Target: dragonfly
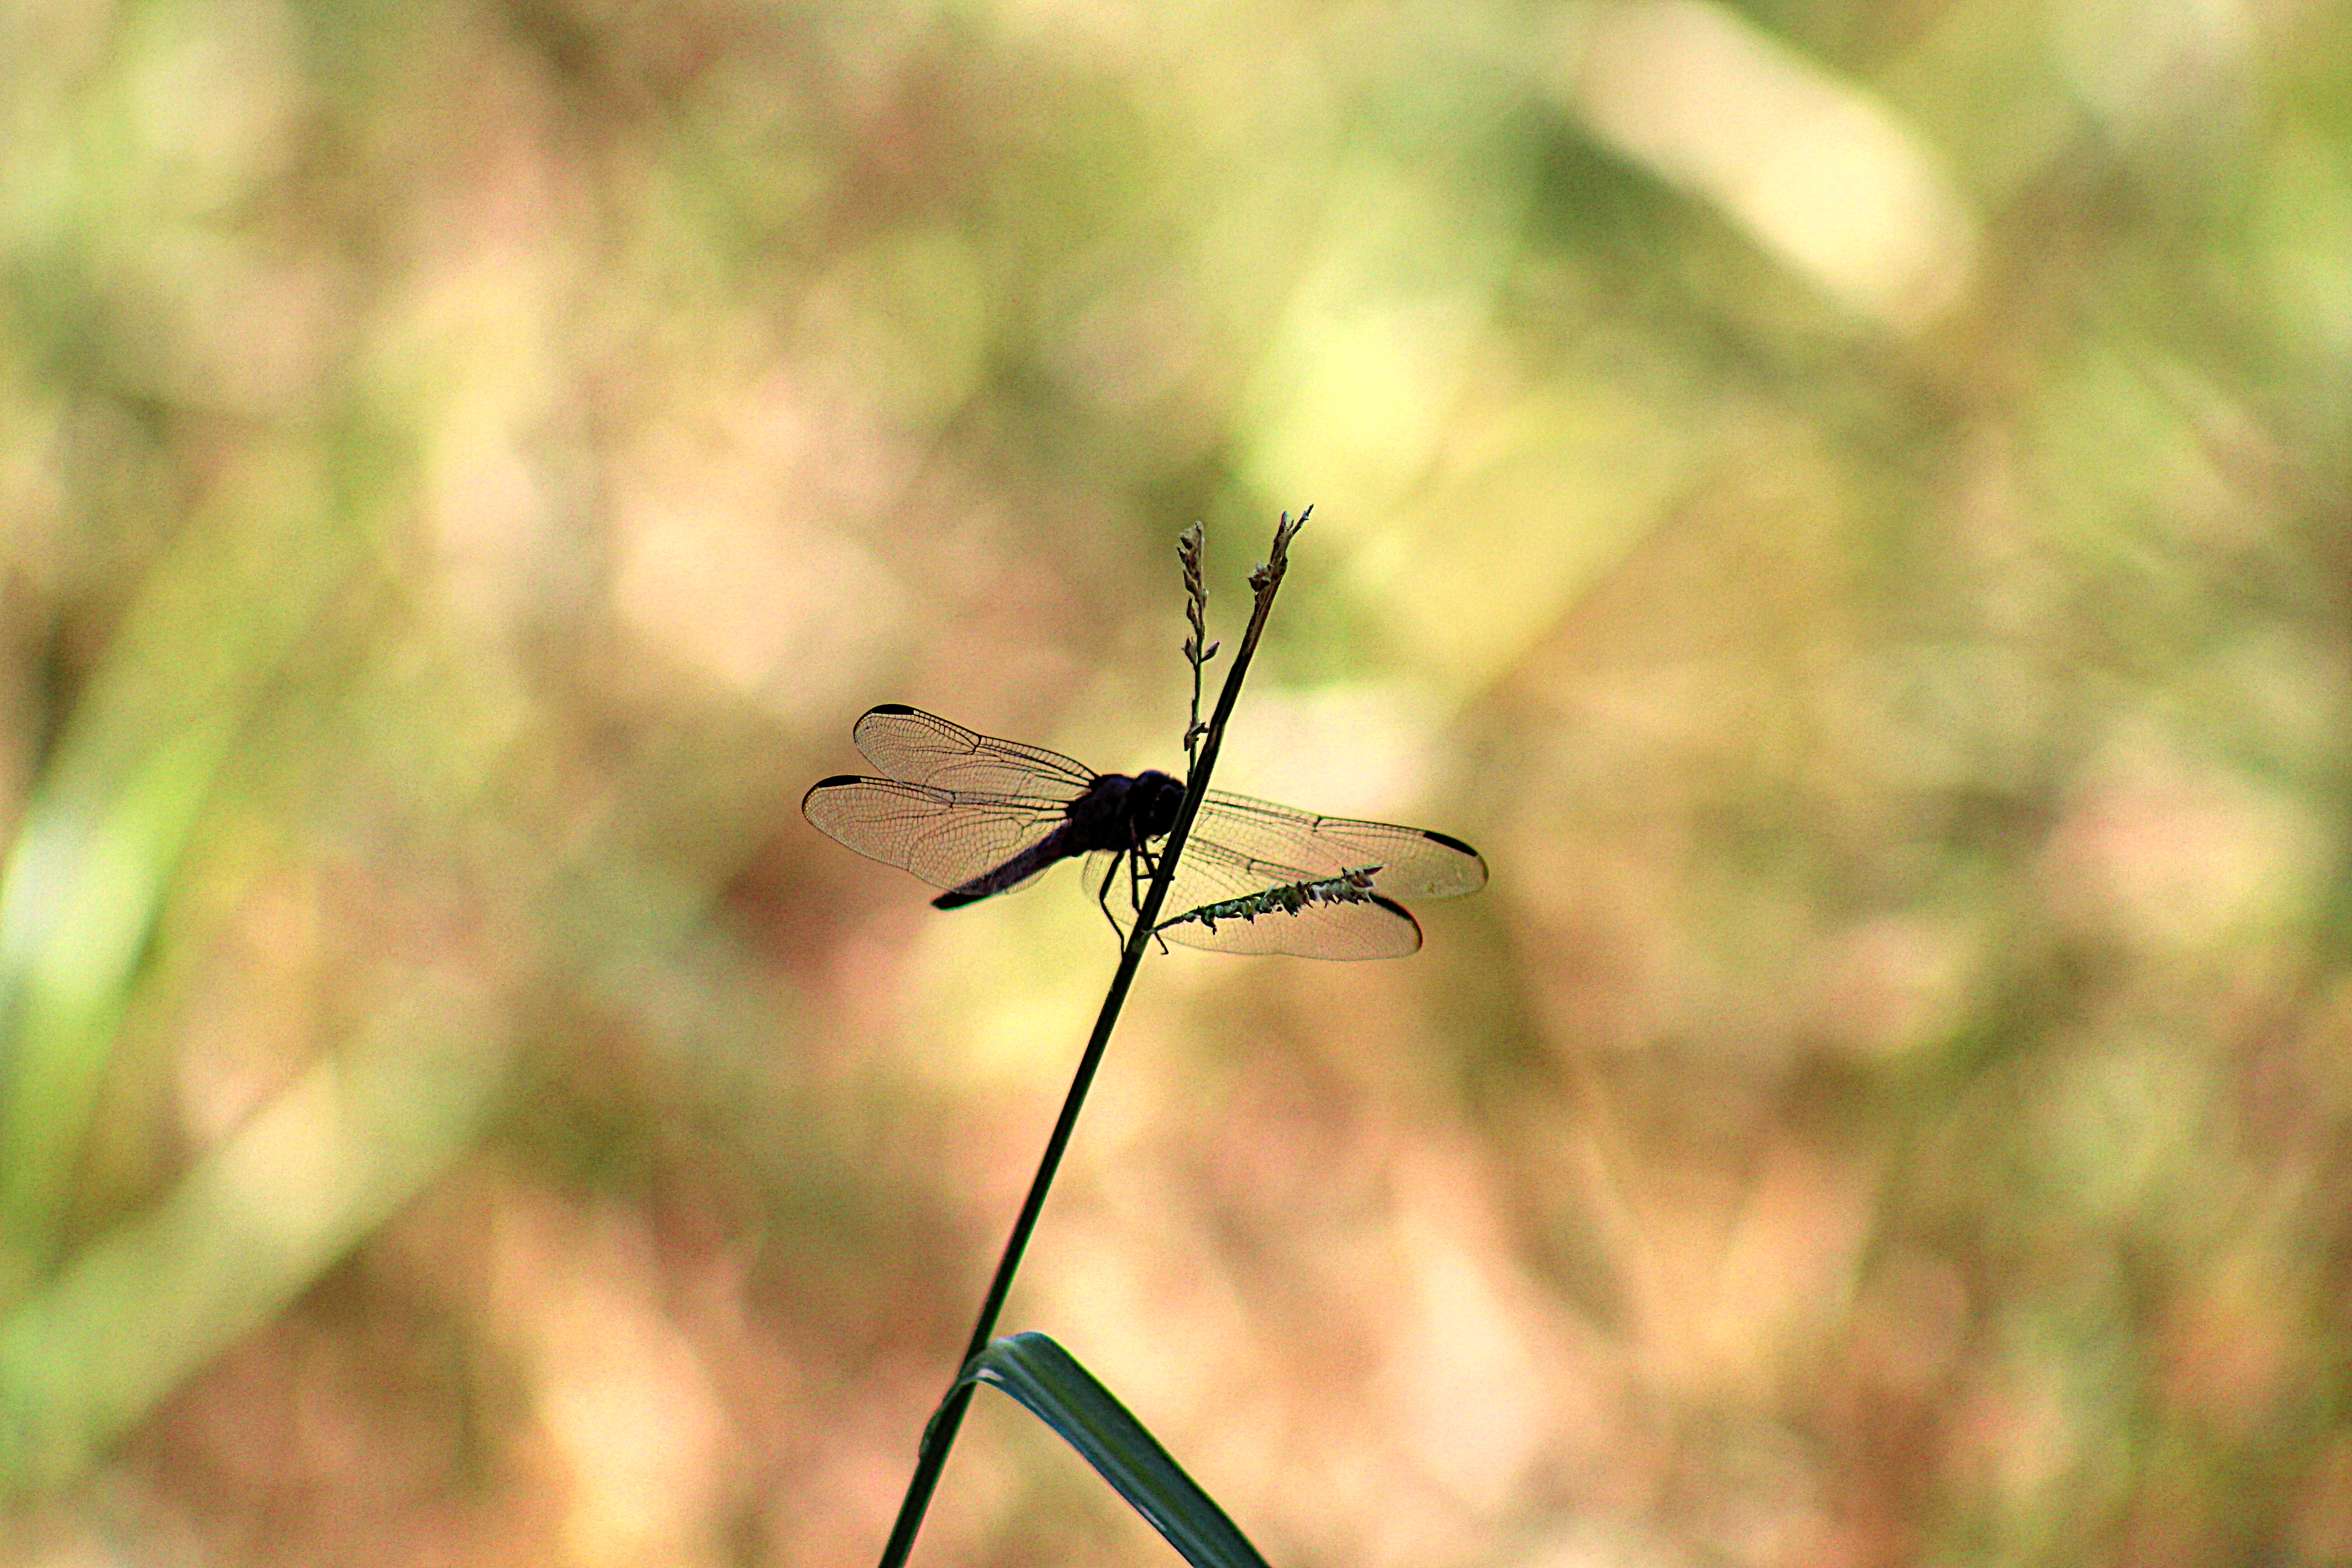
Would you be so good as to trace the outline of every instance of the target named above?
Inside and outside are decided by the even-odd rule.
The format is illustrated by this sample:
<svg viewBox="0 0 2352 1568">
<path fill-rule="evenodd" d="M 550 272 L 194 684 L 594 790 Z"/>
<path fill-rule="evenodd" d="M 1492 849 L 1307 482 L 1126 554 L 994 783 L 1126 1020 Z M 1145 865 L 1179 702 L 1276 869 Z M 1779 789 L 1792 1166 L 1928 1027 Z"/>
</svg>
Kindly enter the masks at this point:
<svg viewBox="0 0 2352 1568">
<path fill-rule="evenodd" d="M 1087 882 L 1114 928 L 1127 934 L 1109 896 L 1124 868 L 1129 927 L 1186 792 L 1183 782 L 1161 771 L 1101 774 L 1058 752 L 983 735 L 908 706 L 887 703 L 868 710 L 853 728 L 855 745 L 882 776 L 836 775 L 819 781 L 805 795 L 802 810 L 814 826 L 857 853 L 906 870 L 941 891 L 932 904 L 951 910 L 1025 887 L 1064 859 L 1085 858 Z M 1463 840 L 1426 829 L 1324 816 L 1214 790 L 1207 792 L 1181 852 L 1164 908 L 1180 911 L 1153 928 L 1163 940 L 1210 951 L 1354 960 L 1402 956 L 1422 946 L 1421 926 L 1399 899 L 1450 899 L 1476 891 L 1488 877 L 1483 858 Z"/>
</svg>

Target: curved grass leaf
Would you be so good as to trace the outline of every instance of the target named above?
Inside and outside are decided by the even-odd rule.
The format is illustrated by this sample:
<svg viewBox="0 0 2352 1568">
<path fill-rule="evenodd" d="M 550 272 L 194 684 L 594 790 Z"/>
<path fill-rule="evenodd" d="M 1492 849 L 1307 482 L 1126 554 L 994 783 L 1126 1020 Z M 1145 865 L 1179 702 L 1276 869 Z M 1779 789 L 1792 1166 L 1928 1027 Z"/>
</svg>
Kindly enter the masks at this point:
<svg viewBox="0 0 2352 1568">
<path fill-rule="evenodd" d="M 1028 1332 L 996 1340 L 968 1363 L 957 1384 L 986 1382 L 1023 1404 L 1061 1435 L 1196 1568 L 1267 1568 L 1265 1561 L 1226 1515 L 1108 1390 L 1055 1342 L 1041 1332 Z"/>
</svg>

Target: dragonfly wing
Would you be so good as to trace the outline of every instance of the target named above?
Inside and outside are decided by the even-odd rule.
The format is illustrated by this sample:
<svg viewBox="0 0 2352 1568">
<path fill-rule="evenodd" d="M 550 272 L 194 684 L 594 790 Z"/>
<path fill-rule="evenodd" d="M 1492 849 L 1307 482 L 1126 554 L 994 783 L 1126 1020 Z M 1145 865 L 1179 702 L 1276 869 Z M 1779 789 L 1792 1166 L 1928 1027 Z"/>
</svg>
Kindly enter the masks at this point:
<svg viewBox="0 0 2352 1568">
<path fill-rule="evenodd" d="M 1427 830 L 1353 819 L 1321 816 L 1269 803 L 1213 791 L 1205 799 L 1162 910 L 1161 933 L 1171 942 L 1217 951 L 1347 960 L 1402 956 L 1422 945 L 1420 927 L 1394 896 L 1452 897 L 1474 891 L 1486 880 L 1485 863 L 1467 844 Z M 1104 868 L 1099 856 L 1089 866 L 1089 891 L 1098 888 Z M 1114 886 L 1115 908 L 1132 911 L 1133 904 Z M 1262 898 L 1287 889 L 1296 896 Z"/>
<path fill-rule="evenodd" d="M 853 741 L 867 760 L 891 780 L 964 793 L 1072 801 L 1087 789 L 1096 776 L 1082 764 L 1060 753 L 986 736 L 905 705 L 887 704 L 871 709 L 853 728 Z"/>
<path fill-rule="evenodd" d="M 1421 828 L 1312 814 L 1268 802 L 1211 790 L 1196 820 L 1193 841 L 1184 852 L 1167 907 L 1177 912 L 1279 885 L 1335 877 L 1349 871 L 1372 870 L 1371 889 L 1391 898 L 1452 898 L 1475 892 L 1486 881 L 1486 867 L 1475 849 L 1456 838 Z"/>
<path fill-rule="evenodd" d="M 860 854 L 906 870 L 936 888 L 953 889 L 1001 866 L 1045 837 L 1065 821 L 1064 801 L 939 787 L 899 780 L 838 775 L 812 786 L 802 805 L 805 816 L 820 830 Z"/>
</svg>

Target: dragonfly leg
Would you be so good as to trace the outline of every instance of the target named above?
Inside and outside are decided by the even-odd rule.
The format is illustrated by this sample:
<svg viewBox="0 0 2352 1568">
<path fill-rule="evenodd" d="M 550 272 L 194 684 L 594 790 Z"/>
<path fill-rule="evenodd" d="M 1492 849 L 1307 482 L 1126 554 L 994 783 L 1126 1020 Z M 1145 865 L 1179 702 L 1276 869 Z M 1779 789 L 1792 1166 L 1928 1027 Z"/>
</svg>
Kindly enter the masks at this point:
<svg viewBox="0 0 2352 1568">
<path fill-rule="evenodd" d="M 1129 894 L 1131 906 L 1139 914 L 1144 882 L 1158 876 L 1159 868 L 1157 858 L 1148 847 L 1138 845 L 1129 856 Z M 1167 954 L 1170 950 L 1164 937 L 1156 929 L 1152 934 L 1162 953 Z"/>
<path fill-rule="evenodd" d="M 1118 874 L 1122 861 L 1128 858 L 1127 852 L 1121 851 L 1115 854 L 1098 890 L 1097 897 L 1098 905 L 1123 944 L 1127 934 L 1124 929 L 1119 927 L 1116 919 L 1108 907 L 1108 889 Z"/>
</svg>

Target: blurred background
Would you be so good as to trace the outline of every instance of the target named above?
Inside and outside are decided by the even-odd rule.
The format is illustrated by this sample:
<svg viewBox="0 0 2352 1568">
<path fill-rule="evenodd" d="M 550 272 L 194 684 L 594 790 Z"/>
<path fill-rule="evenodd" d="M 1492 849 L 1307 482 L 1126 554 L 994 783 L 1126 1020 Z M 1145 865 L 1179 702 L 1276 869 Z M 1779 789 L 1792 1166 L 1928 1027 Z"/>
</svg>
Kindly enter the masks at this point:
<svg viewBox="0 0 2352 1568">
<path fill-rule="evenodd" d="M 1114 962 L 1076 877 L 946 917 L 915 881 L 820 837 L 796 810 L 870 703 L 903 700 L 1113 770 L 1178 764 L 1187 689 L 1174 535 L 1206 521 L 1214 626 L 1230 647 L 1277 510 L 1316 503 L 1218 782 L 1319 810 L 1424 823 L 1475 842 L 1495 871 L 1479 898 L 1424 909 L 1421 955 L 1356 967 L 1177 952 L 1149 963 L 1003 1327 L 1046 1329 L 1110 1383 L 1279 1564 L 2317 1564 L 2352 1562 L 2352 70 L 2345 0 L 1404 0 L 1401 3 L 29 0 L 0 25 L 0 1561 L 28 1563 L 825 1564 L 872 1561 Z M 949 1470 L 918 1563 L 1159 1563 L 1168 1550 L 1025 1413 L 987 1395 Z"/>
</svg>

